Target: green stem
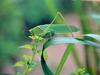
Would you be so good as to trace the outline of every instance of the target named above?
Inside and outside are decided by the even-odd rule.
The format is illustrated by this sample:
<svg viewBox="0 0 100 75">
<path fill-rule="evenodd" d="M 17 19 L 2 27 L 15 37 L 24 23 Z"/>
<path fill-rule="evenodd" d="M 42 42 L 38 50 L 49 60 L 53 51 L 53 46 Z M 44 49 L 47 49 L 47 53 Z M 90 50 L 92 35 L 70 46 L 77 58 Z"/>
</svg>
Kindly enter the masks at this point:
<svg viewBox="0 0 100 75">
<path fill-rule="evenodd" d="M 54 17 L 57 12 L 56 6 L 54 0 L 44 0 L 48 9 L 50 9 L 48 11 L 50 12 L 53 17 Z"/>
<path fill-rule="evenodd" d="M 74 46 L 73 44 L 69 44 L 63 55 L 59 64 L 55 73 L 55 75 L 60 75 L 61 72 L 65 62 L 66 62 L 67 59 L 70 52 L 73 50 Z"/>
<path fill-rule="evenodd" d="M 28 67 L 24 67 L 24 75 L 27 75 L 28 73 Z"/>
<path fill-rule="evenodd" d="M 33 47 L 36 49 L 32 50 L 32 53 L 31 62 L 33 62 L 33 60 L 36 54 L 37 50 L 37 44 L 36 43 L 32 44 L 36 46 Z M 24 75 L 28 75 L 28 69 L 29 69 L 26 63 L 26 66 L 24 68 Z"/>
<path fill-rule="evenodd" d="M 71 53 L 74 60 L 77 66 L 77 67 L 81 67 L 81 64 L 78 57 L 77 53 L 73 48 L 73 51 Z"/>
<path fill-rule="evenodd" d="M 80 20 L 82 30 L 83 34 L 93 33 L 92 32 L 92 30 L 90 26 L 88 25 L 90 25 L 89 20 L 88 14 L 87 16 L 85 9 L 84 11 L 85 8 L 83 6 L 81 1 L 80 0 L 76 0 L 75 3 L 75 10 Z M 90 65 L 89 59 L 90 55 L 89 57 L 89 51 L 91 47 L 89 46 L 84 46 L 85 52 L 85 59 L 86 65 L 88 72 L 89 72 L 94 75 L 97 75 L 97 70 L 95 66 L 94 69 L 95 70 L 94 73 L 91 67 L 91 63 Z M 92 39 L 84 37 L 84 39 L 92 40 Z M 97 58 L 93 59 L 96 60 L 96 59 Z M 93 49 L 93 48 L 92 47 L 92 49 Z M 95 50 L 96 50 L 96 49 L 95 48 Z M 95 53 L 94 54 L 95 56 Z"/>
<path fill-rule="evenodd" d="M 35 44 L 34 43 L 35 47 L 34 45 L 35 49 L 31 51 L 33 52 L 32 55 L 32 62 L 37 52 L 37 45 Z"/>
</svg>

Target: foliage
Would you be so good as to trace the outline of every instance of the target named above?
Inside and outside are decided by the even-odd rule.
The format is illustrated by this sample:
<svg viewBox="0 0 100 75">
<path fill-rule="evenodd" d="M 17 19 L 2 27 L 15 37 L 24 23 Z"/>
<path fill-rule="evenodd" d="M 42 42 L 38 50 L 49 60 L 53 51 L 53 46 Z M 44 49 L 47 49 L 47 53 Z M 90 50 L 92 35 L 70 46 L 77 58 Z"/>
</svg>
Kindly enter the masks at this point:
<svg viewBox="0 0 100 75">
<path fill-rule="evenodd" d="M 78 35 L 82 37 L 79 37 L 55 37 L 55 35 L 69 33 L 76 32 L 80 30 L 74 26 L 72 26 L 64 24 L 56 24 L 50 23 L 52 24 L 41 25 L 37 26 L 34 28 L 30 29 L 31 36 L 29 36 L 32 40 L 31 46 L 30 44 L 26 44 L 26 45 L 19 47 L 22 48 L 26 48 L 31 50 L 32 52 L 32 56 L 26 55 L 27 54 L 23 55 L 23 61 L 20 61 L 15 64 L 15 66 L 20 66 L 24 68 L 24 71 L 22 72 L 24 75 L 28 75 L 32 69 L 33 69 L 36 64 L 35 64 L 36 62 L 34 61 L 35 55 L 39 53 L 41 56 L 41 65 L 45 75 L 60 75 L 61 72 L 65 62 L 67 59 L 70 52 L 74 49 L 74 45 L 76 44 L 80 44 L 84 45 L 93 46 L 97 48 L 100 48 L 100 45 L 94 41 L 84 38 L 83 37 L 85 36 L 89 38 L 93 38 L 99 41 L 100 41 L 100 36 L 96 34 L 86 34 L 80 35 Z M 55 73 L 54 73 L 51 71 L 46 63 L 47 54 L 45 52 L 46 48 L 52 45 L 57 44 L 62 44 L 60 43 L 64 43 L 68 44 L 68 45 L 60 62 Z M 79 72 L 80 73 L 83 75 L 84 69 L 79 69 L 75 74 Z M 39 47 L 37 46 L 42 45 L 42 43 L 44 43 L 43 46 L 43 48 L 38 49 Z"/>
<path fill-rule="evenodd" d="M 17 8 L 17 5 L 15 1 L 13 0 L 0 0 L 0 67 L 4 65 L 2 64 L 8 63 L 9 59 L 10 61 L 13 55 L 14 56 L 16 52 L 20 42 L 19 41 L 21 40 L 22 32 L 22 23 L 23 25 L 22 20 L 22 18 L 20 10 Z"/>
<path fill-rule="evenodd" d="M 22 32 L 23 34 L 22 27 L 22 26 L 26 25 L 24 26 L 28 28 L 25 28 L 25 29 L 36 26 L 36 24 L 42 23 L 41 22 L 42 20 L 44 24 L 46 19 L 47 22 L 46 23 L 49 21 L 47 19 L 49 16 L 51 20 L 52 18 L 51 13 L 52 15 L 51 11 L 48 10 L 51 10 L 47 7 L 49 7 L 47 3 L 46 2 L 46 1 L 52 1 L 50 0 L 39 0 L 41 1 L 35 0 L 0 0 L 0 51 L 1 49 L 0 54 L 0 58 L 3 64 L 3 62 L 5 62 L 14 55 L 15 52 L 16 54 L 17 48 L 18 47 L 20 42 L 19 42 L 21 38 Z M 52 5 L 55 6 L 53 5 L 59 5 L 60 0 L 52 0 L 53 2 L 53 3 L 51 2 Z M 56 6 L 55 7 L 54 9 L 56 9 Z M 49 4 L 50 6 L 50 3 L 48 2 Z M 55 12 L 54 12 L 55 14 L 57 13 Z M 54 8 L 50 8 L 52 9 Z M 59 9 L 59 6 L 58 7 Z"/>
<path fill-rule="evenodd" d="M 79 69 L 72 73 L 70 74 L 73 75 L 90 75 L 86 70 L 85 68 L 79 68 Z"/>
<path fill-rule="evenodd" d="M 58 44 L 65 43 L 68 45 L 62 58 L 60 63 L 57 68 L 55 75 L 56 73 L 56 75 L 60 73 L 63 67 L 65 60 L 67 60 L 67 58 L 70 52 L 73 51 L 73 58 L 74 58 L 76 63 L 78 62 L 77 67 L 83 67 L 83 65 L 80 66 L 80 62 L 78 60 L 77 51 L 75 55 L 75 52 L 73 46 L 70 47 L 70 45 L 77 44 L 82 44 L 84 47 L 84 52 L 86 60 L 85 59 L 86 66 L 87 67 L 85 67 L 88 72 L 92 72 L 90 74 L 96 75 L 99 73 L 97 73 L 99 61 L 98 62 L 99 56 L 98 58 L 97 50 L 99 50 L 100 46 L 100 35 L 96 35 L 100 32 L 96 30 L 96 31 L 93 32 L 94 29 L 90 29 L 92 28 L 89 23 L 91 18 L 97 23 L 99 31 L 100 21 L 100 14 L 98 13 L 94 13 L 94 12 L 90 14 L 89 12 L 87 15 L 86 9 L 85 7 L 90 4 L 93 3 L 93 5 L 97 7 L 95 10 L 100 7 L 99 2 L 98 4 L 95 2 L 89 2 L 77 0 L 76 1 L 70 0 L 39 0 L 41 1 L 35 0 L 0 0 L 0 69 L 2 65 L 3 64 L 7 63 L 8 60 L 15 60 L 15 58 L 13 58 L 18 50 L 19 43 L 21 43 L 21 35 L 23 31 L 22 26 L 26 25 L 25 29 L 27 29 L 26 31 L 30 28 L 35 26 L 37 27 L 33 28 L 30 31 L 31 35 L 29 37 L 32 41 L 31 43 L 20 46 L 21 50 L 23 48 L 31 51 L 33 54 L 32 56 L 25 54 L 21 57 L 24 57 L 13 66 L 16 67 L 23 67 L 25 70 L 25 72 L 21 73 L 18 72 L 17 75 L 24 75 L 24 73 L 29 72 L 38 65 L 34 58 L 37 55 L 41 56 L 41 63 L 45 74 L 49 73 L 50 71 L 50 75 L 52 75 L 53 74 L 46 63 L 46 60 L 48 56 L 45 49 L 52 45 Z M 62 10 L 63 11 L 71 12 L 68 10 L 73 10 L 74 7 L 75 9 L 74 15 L 75 13 L 77 14 L 81 24 L 80 23 L 81 29 L 77 28 L 73 25 L 67 24 L 65 24 L 63 20 L 64 20 L 63 16 L 58 11 L 57 16 L 56 13 L 59 9 L 63 14 Z M 96 63 L 94 67 L 91 67 L 91 65 L 89 61 L 91 57 L 89 54 L 90 53 L 94 55 L 94 63 Z M 82 31 L 84 33 L 80 35 L 77 35 L 80 37 L 73 37 L 73 33 L 78 31 Z M 49 19 L 50 20 L 55 16 L 56 14 L 56 16 L 50 24 L 41 25 L 37 26 L 36 25 L 50 22 Z M 57 37 L 54 35 L 60 35 L 58 34 L 64 35 L 62 34 L 67 35 L 67 37 Z M 37 49 L 39 48 L 37 47 L 41 45 L 43 45 L 43 49 L 41 48 Z M 68 36 L 67 34 L 68 33 L 72 35 L 72 37 Z M 93 24 L 93 27 L 95 27 L 95 24 Z M 70 48 L 73 48 L 71 51 Z M 87 5 L 83 4 L 86 3 Z M 48 21 L 47 19 L 49 17 Z M 67 8 L 69 9 L 64 9 Z M 33 62 L 30 61 L 32 60 Z M 42 23 L 41 22 L 42 19 Z M 93 53 L 92 51 L 93 49 Z"/>
</svg>

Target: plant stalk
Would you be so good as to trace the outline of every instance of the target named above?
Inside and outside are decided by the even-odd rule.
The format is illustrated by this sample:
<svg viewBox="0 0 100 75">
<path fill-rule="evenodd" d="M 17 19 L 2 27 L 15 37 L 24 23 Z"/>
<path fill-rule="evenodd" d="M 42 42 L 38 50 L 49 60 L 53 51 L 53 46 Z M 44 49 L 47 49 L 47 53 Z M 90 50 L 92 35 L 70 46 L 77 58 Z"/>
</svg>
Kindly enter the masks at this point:
<svg viewBox="0 0 100 75">
<path fill-rule="evenodd" d="M 65 63 L 68 57 L 69 53 L 73 50 L 74 46 L 73 44 L 69 44 L 67 47 L 67 48 L 64 53 L 61 59 L 59 64 L 55 73 L 55 75 L 60 75 L 60 74 Z"/>
</svg>

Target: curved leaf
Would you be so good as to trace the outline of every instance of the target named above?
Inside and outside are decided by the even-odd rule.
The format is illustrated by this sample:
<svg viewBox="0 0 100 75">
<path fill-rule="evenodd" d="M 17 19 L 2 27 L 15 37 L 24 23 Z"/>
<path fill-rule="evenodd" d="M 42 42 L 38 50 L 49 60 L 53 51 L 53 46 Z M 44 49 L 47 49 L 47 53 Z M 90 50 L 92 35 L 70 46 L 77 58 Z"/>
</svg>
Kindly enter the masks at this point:
<svg viewBox="0 0 100 75">
<path fill-rule="evenodd" d="M 43 46 L 41 58 L 41 62 L 42 68 L 45 74 L 46 75 L 54 75 L 52 71 L 51 71 L 46 63 L 45 58 L 44 60 L 43 53 L 45 49 L 46 51 L 46 48 L 52 45 L 57 44 L 67 43 L 78 44 L 83 44 L 90 45 L 95 47 L 100 48 L 100 45 L 94 42 L 87 40 L 80 39 L 70 38 L 71 37 L 65 38 L 66 37 L 62 38 L 61 37 L 57 38 L 53 38 L 46 41 Z M 60 72 L 60 71 L 59 70 L 59 72 Z"/>
<path fill-rule="evenodd" d="M 24 48 L 30 50 L 32 50 L 32 45 L 30 44 L 25 44 L 25 45 L 18 47 L 20 48 Z"/>
<path fill-rule="evenodd" d="M 92 41 L 88 40 L 78 39 L 70 37 L 59 37 L 51 39 L 50 39 L 44 44 L 44 48 L 46 48 L 50 46 L 50 45 L 61 44 L 66 43 L 79 44 L 83 44 L 90 45 L 95 47 L 100 48 L 100 44 L 98 44 Z"/>
<path fill-rule="evenodd" d="M 84 40 L 84 44 L 85 43 L 91 46 L 98 48 L 100 48 L 100 44 L 98 44 L 92 41 L 86 40 Z"/>
<path fill-rule="evenodd" d="M 66 43 L 79 44 L 86 44 L 86 43 L 80 40 L 70 37 L 66 38 L 67 37 L 56 37 L 58 38 L 54 38 L 49 40 L 44 44 L 44 48 L 46 48 L 51 45 L 58 44 Z"/>
<path fill-rule="evenodd" d="M 19 61 L 13 66 L 16 67 L 20 67 L 24 66 L 24 62 L 23 61 Z"/>
<path fill-rule="evenodd" d="M 86 34 L 83 36 L 87 36 L 95 39 L 99 41 L 100 41 L 100 35 L 94 34 Z"/>
<path fill-rule="evenodd" d="M 42 68 L 44 72 L 45 75 L 54 75 L 52 71 L 51 71 L 46 63 L 45 59 L 44 58 L 44 57 L 42 52 L 41 58 L 41 62 Z M 44 50 L 44 49 L 43 48 L 43 50 Z"/>
</svg>

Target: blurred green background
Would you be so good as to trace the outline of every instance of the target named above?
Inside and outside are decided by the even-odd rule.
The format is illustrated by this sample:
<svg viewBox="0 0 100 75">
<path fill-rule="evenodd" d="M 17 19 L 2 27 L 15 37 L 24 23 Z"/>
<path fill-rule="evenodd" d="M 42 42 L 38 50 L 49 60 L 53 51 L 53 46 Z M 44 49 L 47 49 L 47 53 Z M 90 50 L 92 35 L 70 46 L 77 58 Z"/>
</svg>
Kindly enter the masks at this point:
<svg viewBox="0 0 100 75">
<path fill-rule="evenodd" d="M 16 61 L 15 55 L 16 57 L 19 51 L 18 48 L 19 46 L 27 41 L 28 41 L 28 37 L 27 37 L 29 34 L 28 30 L 31 28 L 36 26 L 40 24 L 49 24 L 53 19 L 57 12 L 58 11 L 62 13 L 64 16 L 66 21 L 66 15 L 68 16 L 70 14 L 75 14 L 76 11 L 79 11 L 78 14 L 80 15 L 80 6 L 76 0 L 76 4 L 77 4 L 75 7 L 75 1 L 71 0 L 0 0 L 0 69 L 2 69 L 3 65 L 13 62 L 15 59 Z M 91 18 L 95 23 L 97 28 L 99 27 L 100 23 L 100 2 L 92 1 L 81 1 L 82 3 L 82 8 L 81 13 L 83 11 L 87 11 Z M 98 33 L 99 35 L 100 29 L 95 30 L 94 28 L 93 33 Z"/>
<path fill-rule="evenodd" d="M 42 24 L 50 23 L 56 13 L 57 13 L 57 9 L 63 11 L 61 12 L 65 11 L 67 11 L 63 9 L 68 8 L 68 10 L 69 8 L 68 13 L 70 9 L 71 11 L 72 6 L 70 4 L 69 6 L 65 4 L 64 5 L 63 7 L 62 4 L 63 4 L 65 0 L 53 0 L 55 1 L 51 0 L 0 0 L 0 60 L 1 60 L 0 62 L 8 61 L 11 55 L 15 55 L 13 54 L 16 53 L 16 48 L 20 45 L 21 41 L 24 38 L 22 37 L 27 38 L 28 34 L 29 36 L 28 30 L 33 27 L 37 25 Z M 71 3 L 71 1 L 69 1 L 71 0 L 67 1 Z M 49 4 L 50 3 L 52 4 Z"/>
</svg>

